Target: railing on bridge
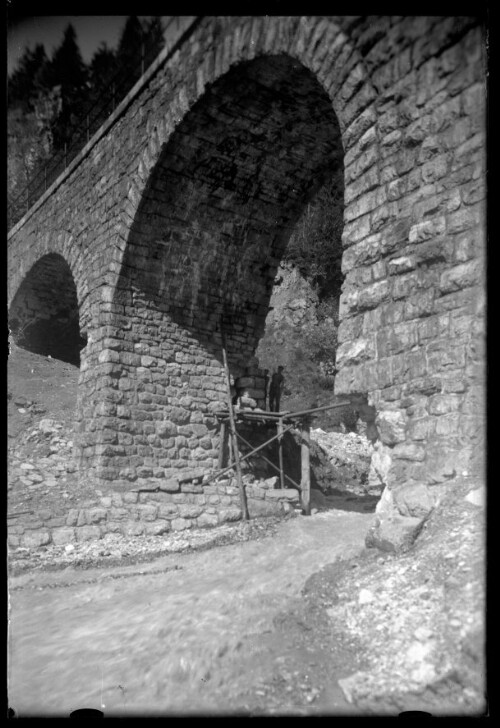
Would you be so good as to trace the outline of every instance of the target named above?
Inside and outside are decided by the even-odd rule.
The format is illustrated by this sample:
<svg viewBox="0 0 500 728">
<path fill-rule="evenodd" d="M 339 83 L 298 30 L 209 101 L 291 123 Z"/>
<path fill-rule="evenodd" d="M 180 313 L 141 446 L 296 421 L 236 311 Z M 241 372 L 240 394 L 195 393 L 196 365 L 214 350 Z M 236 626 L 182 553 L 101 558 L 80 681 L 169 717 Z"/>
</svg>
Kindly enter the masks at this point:
<svg viewBox="0 0 500 728">
<path fill-rule="evenodd" d="M 138 66 L 139 73 L 131 83 L 131 68 L 120 69 L 112 79 L 108 89 L 77 119 L 73 120 L 67 134 L 67 141 L 62 149 L 49 159 L 40 161 L 35 168 L 27 184 L 8 203 L 7 215 L 8 229 L 14 226 L 57 179 L 112 114 L 134 85 L 156 59 L 158 55 L 142 42 L 137 48 Z M 201 16 L 174 16 L 167 22 L 164 35 L 165 39 L 164 53 L 167 48 L 167 55 L 171 55 L 187 36 L 191 33 L 201 20 Z"/>
</svg>

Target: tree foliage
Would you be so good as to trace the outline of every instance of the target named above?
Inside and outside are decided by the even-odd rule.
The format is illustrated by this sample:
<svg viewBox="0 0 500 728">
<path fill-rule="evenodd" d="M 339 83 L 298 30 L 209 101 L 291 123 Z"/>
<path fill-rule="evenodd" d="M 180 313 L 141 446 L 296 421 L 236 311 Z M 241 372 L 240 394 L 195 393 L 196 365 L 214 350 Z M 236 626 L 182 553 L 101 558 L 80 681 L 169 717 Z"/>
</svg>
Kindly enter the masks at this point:
<svg viewBox="0 0 500 728">
<path fill-rule="evenodd" d="M 154 58 L 160 53 L 164 45 L 164 30 L 161 17 L 156 16 L 143 24 L 137 16 L 130 16 L 127 20 L 119 40 L 116 56 L 116 62 L 122 76 L 128 78 L 128 84 L 131 88 Z"/>
<path fill-rule="evenodd" d="M 62 42 L 55 52 L 48 71 L 48 76 L 51 88 L 60 87 L 61 91 L 61 108 L 52 125 L 53 142 L 55 150 L 64 148 L 64 145 L 70 142 L 72 129 L 84 111 L 88 88 L 88 70 L 82 58 L 76 39 L 76 32 L 70 23 L 66 28 Z"/>
<path fill-rule="evenodd" d="M 112 49 L 109 49 L 106 43 L 101 43 L 92 58 L 89 69 L 89 80 L 90 90 L 93 96 L 97 99 L 110 86 L 117 71 L 117 61 L 115 53 Z"/>
<path fill-rule="evenodd" d="M 19 108 L 25 111 L 33 111 L 33 101 L 39 93 L 47 89 L 50 85 L 48 75 L 49 62 L 43 44 L 37 44 L 33 50 L 26 48 L 19 61 L 16 69 L 8 80 L 7 93 L 8 105 L 10 109 L 15 108 Z"/>
<path fill-rule="evenodd" d="M 73 97 L 86 94 L 88 70 L 82 58 L 77 42 L 77 38 L 75 30 L 70 22 L 66 28 L 61 44 L 56 49 L 52 61 L 50 62 L 48 78 L 51 87 L 58 86 L 62 88 L 63 96 Z"/>
<path fill-rule="evenodd" d="M 309 360 L 318 367 L 318 384 L 323 388 L 332 387 L 336 370 L 335 364 L 338 341 L 337 334 L 339 322 L 339 300 L 343 278 L 341 269 L 342 251 L 343 209 L 343 170 L 340 166 L 305 208 L 290 238 L 284 256 L 284 260 L 296 266 L 317 292 L 319 302 L 316 312 L 316 322 L 302 331 L 300 345 Z"/>
<path fill-rule="evenodd" d="M 26 48 L 7 84 L 8 118 L 8 158 L 9 162 L 8 199 L 14 201 L 17 190 L 36 177 L 37 169 L 48 157 L 80 143 L 91 126 L 94 131 L 107 119 L 117 103 L 125 96 L 146 68 L 162 50 L 164 41 L 161 17 L 153 17 L 143 23 L 135 16 L 130 16 L 125 24 L 116 51 L 103 44 L 96 50 L 89 65 L 84 63 L 78 44 L 77 35 L 71 23 L 67 26 L 62 40 L 50 61 L 42 44 L 36 45 L 34 49 Z M 25 114 L 26 134 L 21 131 Z"/>
<path fill-rule="evenodd" d="M 337 336 L 339 321 L 338 314 L 338 306 L 339 300 L 337 296 L 333 296 L 323 300 L 319 305 L 316 313 L 317 317 L 317 321 L 315 325 L 308 328 L 304 333 L 304 337 L 305 347 L 311 360 L 321 365 L 322 372 L 326 376 L 333 376 L 335 372 L 336 351 L 338 344 L 338 336 Z"/>
<path fill-rule="evenodd" d="M 161 51 L 165 45 L 164 32 L 164 28 L 162 20 L 160 16 L 153 16 L 150 21 L 145 23 L 145 34 L 146 46 L 149 56 L 156 57 Z"/>
<path fill-rule="evenodd" d="M 141 75 L 141 57 L 144 52 L 144 29 L 137 16 L 130 16 L 126 22 L 120 38 L 116 54 L 117 64 L 121 71 L 129 77 L 130 81 L 130 88 L 138 80 Z"/>
<path fill-rule="evenodd" d="M 297 267 L 300 271 L 317 289 L 320 299 L 339 295 L 343 279 L 341 268 L 342 249 L 341 240 L 343 225 L 343 169 L 339 168 L 319 191 L 312 201 L 308 203 L 293 231 L 283 258 Z"/>
</svg>

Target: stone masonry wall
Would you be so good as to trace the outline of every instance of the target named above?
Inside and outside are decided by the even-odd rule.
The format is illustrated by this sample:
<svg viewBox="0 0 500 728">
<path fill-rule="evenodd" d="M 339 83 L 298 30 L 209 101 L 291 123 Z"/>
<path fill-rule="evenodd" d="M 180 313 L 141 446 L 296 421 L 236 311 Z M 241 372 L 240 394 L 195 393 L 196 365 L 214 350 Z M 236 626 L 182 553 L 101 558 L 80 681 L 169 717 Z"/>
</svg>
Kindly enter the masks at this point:
<svg viewBox="0 0 500 728">
<path fill-rule="evenodd" d="M 343 270 L 346 276 L 341 304 L 338 392 L 367 391 L 378 413 L 377 463 L 383 462 L 383 479 L 388 489 L 379 505 L 375 528 L 375 543 L 390 540 L 391 519 L 405 517 L 408 530 L 417 529 L 440 497 L 440 485 L 456 475 L 483 475 L 484 453 L 485 222 L 485 84 L 484 39 L 479 28 L 471 27 L 470 19 L 431 18 L 390 28 L 377 44 L 384 52 L 372 68 L 372 78 L 380 93 L 378 108 L 379 153 L 377 174 L 383 186 L 365 192 L 365 181 L 359 179 L 349 188 L 345 218 Z M 407 28 L 422 34 L 415 42 L 401 31 Z"/>
<path fill-rule="evenodd" d="M 439 54 L 439 41 L 444 45 L 450 19 L 435 26 L 434 34 L 427 40 L 429 59 L 419 58 L 411 47 L 373 72 L 380 87 L 379 124 L 380 144 L 384 152 L 378 172 L 384 184 L 384 205 L 378 189 L 359 195 L 346 214 L 343 267 L 346 276 L 341 315 L 338 386 L 340 391 L 369 391 L 377 410 L 381 442 L 390 447 L 394 465 L 388 481 L 402 483 L 407 478 L 418 480 L 431 475 L 438 481 L 458 468 L 467 468 L 471 452 L 480 444 L 484 312 L 485 166 L 484 46 L 479 29 L 462 29 L 462 41 Z M 394 28 L 382 45 L 403 41 L 400 28 Z M 390 81 L 401 64 L 406 69 L 395 87 Z M 350 190 L 362 189 L 360 179 Z"/>
<path fill-rule="evenodd" d="M 110 304 L 109 321 L 98 362 L 110 377 L 106 399 L 91 416 L 103 416 L 98 442 L 89 442 L 83 457 L 98 459 L 98 477 L 128 488 L 128 483 L 168 478 L 181 468 L 216 467 L 218 439 L 217 424 L 211 412 L 225 404 L 226 392 L 222 362 L 221 319 L 225 330 L 227 353 L 234 378 L 242 375 L 263 331 L 273 280 L 291 226 L 303 201 L 341 159 L 340 131 L 328 97 L 312 74 L 291 59 L 279 55 L 234 66 L 196 102 L 173 133 L 151 173 L 131 226 L 119 279 Z M 290 166 L 290 149 L 301 163 Z"/>
<path fill-rule="evenodd" d="M 375 407 L 388 489 L 440 483 L 458 469 L 481 469 L 484 371 L 485 81 L 484 34 L 476 18 L 450 17 L 346 17 L 206 17 L 171 59 L 165 59 L 130 97 L 106 134 L 89 149 L 58 189 L 14 228 L 9 238 L 10 300 L 35 262 L 50 251 L 63 255 L 73 273 L 79 306 L 85 311 L 89 341 L 82 355 L 77 442 L 80 473 L 105 491 L 126 491 L 151 479 L 168 479 L 175 470 L 214 465 L 218 437 L 211 411 L 224 391 L 220 328 L 222 315 L 232 375 L 239 377 L 262 332 L 275 272 L 294 222 L 322 180 L 341 165 L 345 184 L 344 272 L 336 392 L 366 395 Z"/>
<path fill-rule="evenodd" d="M 116 533 L 127 537 L 140 536 L 158 536 L 173 531 L 216 526 L 228 522 L 240 520 L 242 516 L 238 486 L 232 477 L 205 486 L 194 482 L 180 484 L 176 481 L 164 482 L 164 492 L 150 493 L 132 491 L 124 493 L 111 491 L 90 501 L 81 503 L 79 508 L 70 509 L 67 513 L 55 516 L 48 510 L 41 510 L 32 516 L 24 516 L 9 525 L 9 546 L 32 549 L 51 544 L 59 545 L 99 539 L 108 533 Z M 294 490 L 276 488 L 277 477 L 255 482 L 252 477 L 244 476 L 249 516 L 282 516 L 290 512 L 298 502 L 298 493 Z"/>
</svg>

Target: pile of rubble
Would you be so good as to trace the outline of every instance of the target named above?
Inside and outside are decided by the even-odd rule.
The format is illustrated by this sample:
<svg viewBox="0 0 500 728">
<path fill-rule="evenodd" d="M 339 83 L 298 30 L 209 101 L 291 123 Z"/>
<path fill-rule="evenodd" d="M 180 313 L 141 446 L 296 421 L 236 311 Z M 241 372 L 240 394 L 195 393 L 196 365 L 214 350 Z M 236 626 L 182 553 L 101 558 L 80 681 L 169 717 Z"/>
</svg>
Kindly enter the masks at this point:
<svg viewBox="0 0 500 728">
<path fill-rule="evenodd" d="M 397 556 L 379 555 L 376 569 L 371 558 L 361 561 L 354 577 L 348 563 L 331 564 L 325 570 L 331 587 L 328 614 L 337 625 L 341 625 L 358 642 L 366 660 L 364 667 L 339 681 L 347 701 L 378 715 L 382 705 L 399 711 L 424 710 L 436 716 L 479 714 L 485 707 L 484 681 L 485 659 L 484 610 L 485 572 L 484 555 L 485 489 L 481 482 L 463 478 L 446 485 L 440 508 L 434 509 L 425 524 L 413 550 Z"/>
<path fill-rule="evenodd" d="M 348 491 L 356 495 L 380 495 L 382 488 L 378 487 L 375 492 L 368 482 L 371 458 L 374 450 L 373 446 L 364 435 L 355 433 L 326 432 L 320 428 L 311 429 L 311 465 L 318 485 L 325 493 L 332 489 Z"/>
<path fill-rule="evenodd" d="M 22 434 L 15 449 L 11 448 L 8 456 L 9 472 L 8 484 L 9 498 L 9 516 L 21 510 L 25 510 L 43 500 L 43 504 L 46 508 L 55 506 L 58 511 L 60 505 L 75 498 L 74 488 L 76 481 L 75 473 L 76 469 L 72 457 L 73 441 L 65 436 L 63 425 L 49 418 L 41 420 Z"/>
<path fill-rule="evenodd" d="M 50 543 L 35 549 L 19 546 L 10 549 L 9 559 L 10 573 L 14 576 L 29 570 L 50 568 L 55 570 L 79 566 L 81 567 L 123 565 L 147 562 L 157 556 L 180 552 L 202 550 L 216 546 L 251 540 L 257 540 L 274 535 L 283 517 L 255 517 L 250 521 L 243 521 L 222 524 L 209 529 L 192 529 L 188 531 L 172 532 L 160 536 L 146 535 L 132 537 L 117 533 L 107 533 L 100 539 L 62 544 Z"/>
</svg>

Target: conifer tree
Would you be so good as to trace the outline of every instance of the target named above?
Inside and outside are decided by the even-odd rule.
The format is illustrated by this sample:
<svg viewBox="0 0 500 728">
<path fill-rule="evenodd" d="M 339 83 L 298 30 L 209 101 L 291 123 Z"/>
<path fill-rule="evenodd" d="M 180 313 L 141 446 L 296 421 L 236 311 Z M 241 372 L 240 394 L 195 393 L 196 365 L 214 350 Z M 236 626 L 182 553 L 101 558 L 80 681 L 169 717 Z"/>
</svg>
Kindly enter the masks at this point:
<svg viewBox="0 0 500 728">
<path fill-rule="evenodd" d="M 165 44 L 163 23 L 160 16 L 154 16 L 150 21 L 146 21 L 145 28 L 146 65 L 149 65 L 159 55 Z"/>
<path fill-rule="evenodd" d="M 47 75 L 49 63 L 43 44 L 37 44 L 33 50 L 26 48 L 18 63 L 17 67 L 8 80 L 8 102 L 9 108 L 17 107 L 21 108 L 25 111 L 32 110 L 32 103 L 35 96 L 39 93 L 47 90 L 49 86 Z"/>
<path fill-rule="evenodd" d="M 89 78 L 90 88 L 95 92 L 100 93 L 105 89 L 107 89 L 112 81 L 113 77 L 116 72 L 116 59 L 114 51 L 108 48 L 106 43 L 101 43 L 92 58 L 89 71 Z"/>
<path fill-rule="evenodd" d="M 139 78 L 142 72 L 141 61 L 144 48 L 144 33 L 143 28 L 137 16 L 129 16 L 126 22 L 120 38 L 116 55 L 117 65 L 120 76 L 129 90 Z"/>
<path fill-rule="evenodd" d="M 88 74 L 88 71 L 82 58 L 76 39 L 76 33 L 72 25 L 68 24 L 61 44 L 56 50 L 50 65 L 49 79 L 52 86 L 61 85 L 63 96 L 70 97 L 74 97 L 85 91 Z"/>
<path fill-rule="evenodd" d="M 48 78 L 52 87 L 59 86 L 61 90 L 61 96 L 62 106 L 61 111 L 54 123 L 52 129 L 55 149 L 63 148 L 65 144 L 71 142 L 75 125 L 81 117 L 86 106 L 88 70 L 82 58 L 76 39 L 76 32 L 70 23 L 66 28 L 62 42 L 55 52 L 48 71 Z"/>
<path fill-rule="evenodd" d="M 113 98 L 115 91 L 115 77 L 117 73 L 117 66 L 116 57 L 114 51 L 108 48 L 106 43 L 101 43 L 91 59 L 89 70 L 89 89 L 87 103 L 87 109 L 90 116 L 90 122 L 93 128 L 104 122 L 107 117 L 112 110 L 113 106 Z"/>
</svg>

